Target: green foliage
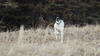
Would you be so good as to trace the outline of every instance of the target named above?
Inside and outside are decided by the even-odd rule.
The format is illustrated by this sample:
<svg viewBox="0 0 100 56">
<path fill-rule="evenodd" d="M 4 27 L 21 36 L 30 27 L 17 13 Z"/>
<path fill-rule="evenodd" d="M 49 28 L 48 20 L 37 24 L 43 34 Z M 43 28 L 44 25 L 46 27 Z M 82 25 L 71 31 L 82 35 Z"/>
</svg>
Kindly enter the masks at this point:
<svg viewBox="0 0 100 56">
<path fill-rule="evenodd" d="M 5 22 L 0 21 L 0 31 L 2 31 L 6 29 L 6 27 L 4 23 Z"/>
<path fill-rule="evenodd" d="M 29 28 L 30 26 L 32 27 L 36 27 L 36 26 L 39 22 L 39 17 L 43 16 L 44 20 L 50 23 L 55 21 L 55 18 L 58 14 L 63 20 L 64 18 L 65 24 L 85 24 L 83 23 L 92 24 L 100 24 L 100 1 L 98 0 L 47 0 L 49 1 L 45 0 L 6 0 L 8 1 L 4 0 L 6 1 L 3 0 L 3 2 L 0 2 L 0 25 L 1 23 L 0 28 L 0 30 L 4 29 L 8 29 L 19 28 L 20 25 L 23 24 L 27 27 L 25 28 Z"/>
</svg>

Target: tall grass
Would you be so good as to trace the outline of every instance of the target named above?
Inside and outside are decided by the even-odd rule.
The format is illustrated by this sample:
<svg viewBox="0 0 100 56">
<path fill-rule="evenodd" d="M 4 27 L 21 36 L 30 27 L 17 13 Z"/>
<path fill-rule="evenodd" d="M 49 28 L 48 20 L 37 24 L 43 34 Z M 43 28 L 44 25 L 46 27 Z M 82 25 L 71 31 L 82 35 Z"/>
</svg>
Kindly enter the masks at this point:
<svg viewBox="0 0 100 56">
<path fill-rule="evenodd" d="M 64 44 L 60 43 L 60 37 L 57 41 L 56 38 L 53 32 L 53 29 L 49 28 L 44 29 L 42 28 L 37 28 L 36 30 L 34 29 L 24 30 L 24 28 L 22 25 L 19 31 L 9 32 L 10 31 L 5 32 L 1 32 L 0 35 L 0 56 L 100 56 L 100 28 L 99 30 L 100 26 L 98 25 L 88 25 L 84 27 L 74 27 L 76 26 L 65 27 L 64 34 Z"/>
</svg>

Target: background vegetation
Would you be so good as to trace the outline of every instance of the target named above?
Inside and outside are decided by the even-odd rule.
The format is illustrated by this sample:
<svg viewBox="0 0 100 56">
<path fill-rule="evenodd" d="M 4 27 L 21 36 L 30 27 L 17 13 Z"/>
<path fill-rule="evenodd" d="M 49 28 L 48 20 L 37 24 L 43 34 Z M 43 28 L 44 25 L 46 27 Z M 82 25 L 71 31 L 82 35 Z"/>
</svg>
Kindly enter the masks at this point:
<svg viewBox="0 0 100 56">
<path fill-rule="evenodd" d="M 41 25 L 46 26 L 51 23 L 55 21 L 55 17 L 58 16 L 60 16 L 65 22 L 65 24 L 83 25 L 86 24 L 100 24 L 100 0 L 0 0 L 0 31 L 2 31 L 11 30 L 9 29 L 16 30 L 14 29 L 19 28 L 20 25 L 23 24 L 25 25 L 25 28 L 36 27 L 40 26 Z"/>
</svg>

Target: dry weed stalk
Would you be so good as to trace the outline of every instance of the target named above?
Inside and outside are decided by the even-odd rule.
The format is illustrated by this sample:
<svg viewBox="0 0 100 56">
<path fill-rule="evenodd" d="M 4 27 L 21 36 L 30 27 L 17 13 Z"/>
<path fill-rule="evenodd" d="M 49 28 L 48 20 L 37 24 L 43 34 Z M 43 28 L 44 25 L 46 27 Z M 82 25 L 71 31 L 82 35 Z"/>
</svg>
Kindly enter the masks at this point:
<svg viewBox="0 0 100 56">
<path fill-rule="evenodd" d="M 60 39 L 56 40 L 56 37 L 54 37 L 53 29 L 49 28 L 45 29 L 41 28 L 39 28 L 35 30 L 34 29 L 24 30 L 24 27 L 22 26 L 19 31 L 13 32 L 1 32 L 0 35 L 0 44 L 3 44 L 1 45 L 0 46 L 0 55 L 5 56 L 5 55 L 3 54 L 7 54 L 6 56 L 100 56 L 100 28 L 99 30 L 100 26 L 98 25 L 94 26 L 92 25 L 88 25 L 84 27 L 74 27 L 76 26 L 65 27 L 64 36 L 64 44 L 60 43 Z M 4 48 L 5 47 L 7 48 Z"/>
</svg>

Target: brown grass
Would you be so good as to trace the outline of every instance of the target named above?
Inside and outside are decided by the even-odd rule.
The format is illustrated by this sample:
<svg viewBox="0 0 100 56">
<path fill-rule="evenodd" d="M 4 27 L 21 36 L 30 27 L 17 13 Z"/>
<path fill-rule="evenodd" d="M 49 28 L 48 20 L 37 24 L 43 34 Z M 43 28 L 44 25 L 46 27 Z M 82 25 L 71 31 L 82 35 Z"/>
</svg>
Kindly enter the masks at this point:
<svg viewBox="0 0 100 56">
<path fill-rule="evenodd" d="M 1 32 L 0 35 L 0 56 L 100 56 L 100 28 L 99 30 L 100 26 L 98 25 L 88 25 L 84 27 L 74 27 L 76 26 L 65 27 L 64 38 L 64 43 L 60 43 L 60 39 L 56 40 L 55 35 L 54 37 L 53 29 L 47 28 L 48 29 L 43 29 L 39 28 L 35 30 L 34 29 L 24 30 L 23 27 L 19 30 L 21 31 L 10 32 L 6 31 L 8 32 Z"/>
</svg>

